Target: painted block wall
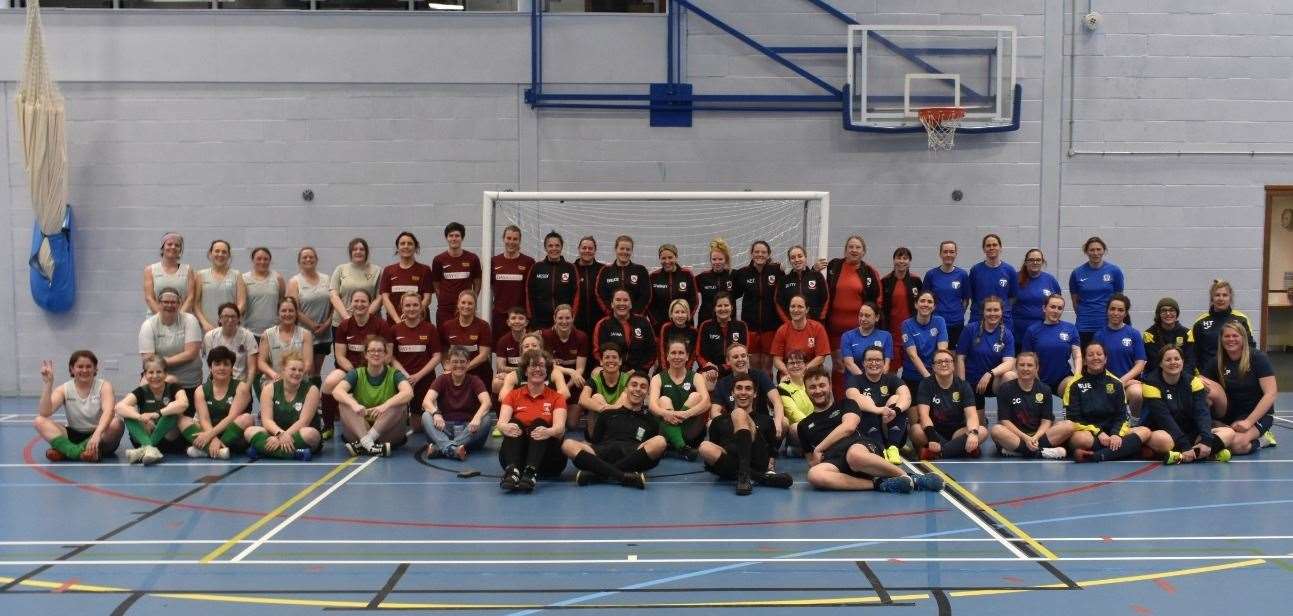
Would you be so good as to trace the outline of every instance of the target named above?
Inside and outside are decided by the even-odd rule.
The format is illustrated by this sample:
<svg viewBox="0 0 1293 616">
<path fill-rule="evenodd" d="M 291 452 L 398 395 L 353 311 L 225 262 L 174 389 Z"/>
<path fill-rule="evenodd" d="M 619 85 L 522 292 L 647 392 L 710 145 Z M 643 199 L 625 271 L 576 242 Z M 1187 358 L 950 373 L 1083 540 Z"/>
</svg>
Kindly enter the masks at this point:
<svg viewBox="0 0 1293 616">
<path fill-rule="evenodd" d="M 313 243 L 326 270 L 341 261 L 349 237 L 367 236 L 377 262 L 388 263 L 393 235 L 407 227 L 419 233 L 427 257 L 442 249 L 439 230 L 448 219 L 468 222 L 475 237 L 481 190 L 825 189 L 833 193 L 832 253 L 851 232 L 867 236 L 870 261 L 886 272 L 893 247 L 907 245 L 916 253 L 915 269 L 929 268 L 940 239 L 959 240 L 965 267 L 978 260 L 978 239 L 990 230 L 1004 236 L 1008 261 L 1018 263 L 1027 248 L 1041 246 L 1061 280 L 1082 260 L 1078 247 L 1089 234 L 1106 237 L 1113 260 L 1127 269 L 1136 323 L 1143 326 L 1157 297 L 1174 294 L 1188 313 L 1204 308 L 1206 282 L 1220 274 L 1236 283 L 1239 306 L 1255 311 L 1259 298 L 1263 185 L 1293 183 L 1293 155 L 1100 156 L 1087 151 L 1279 150 L 1291 126 L 1270 116 L 1273 103 L 1288 99 L 1293 37 L 1283 36 L 1293 9 L 1273 1 L 1094 3 L 1107 19 L 1100 32 L 1073 34 L 1068 1 L 854 0 L 836 4 L 863 23 L 1011 24 L 1020 28 L 1020 77 L 1025 89 L 1022 129 L 1018 133 L 962 138 L 956 151 L 931 159 L 922 137 L 846 134 L 836 114 L 697 114 L 693 128 L 651 129 L 643 112 L 531 110 L 521 99 L 530 77 L 528 15 L 478 15 L 47 11 L 46 24 L 55 69 L 69 100 L 73 203 L 78 204 L 80 305 L 69 317 L 50 317 L 33 306 L 27 293 L 25 267 L 31 220 L 17 137 L 7 116 L 0 235 L 13 243 L 0 250 L 0 344 L 16 349 L 17 370 L 0 372 L 0 392 L 36 392 L 38 360 L 64 358 L 72 348 L 94 347 L 116 370 L 107 374 L 121 387 L 135 378 L 135 336 L 143 311 L 138 272 L 155 258 L 161 232 L 179 228 L 188 238 L 187 262 L 204 266 L 206 244 L 218 236 L 232 241 L 243 269 L 251 246 L 265 244 L 274 250 L 276 268 L 291 273 L 296 248 Z M 545 73 L 549 87 L 645 92 L 645 83 L 664 80 L 663 16 L 562 15 L 548 20 Z M 812 92 L 812 87 L 697 17 L 686 16 L 686 76 L 700 92 Z M 793 0 L 710 0 L 700 4 L 769 45 L 843 44 L 843 25 L 804 2 Z M 10 115 L 22 62 L 18 52 L 0 57 L 3 104 Z M 0 10 L 0 46 L 21 50 L 23 16 Z M 843 59 L 810 57 L 803 63 L 832 83 L 844 83 Z M 1067 141 L 1070 85 L 1074 141 Z M 301 201 L 305 187 L 316 192 L 314 202 Z M 948 197 L 955 188 L 966 195 L 958 204 Z"/>
</svg>

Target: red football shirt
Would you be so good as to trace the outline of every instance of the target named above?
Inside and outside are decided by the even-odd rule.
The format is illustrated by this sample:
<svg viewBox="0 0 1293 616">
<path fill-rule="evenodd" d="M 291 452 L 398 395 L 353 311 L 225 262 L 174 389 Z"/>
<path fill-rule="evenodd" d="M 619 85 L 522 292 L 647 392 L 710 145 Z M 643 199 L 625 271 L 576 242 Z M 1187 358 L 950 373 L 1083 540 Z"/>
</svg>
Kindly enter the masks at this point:
<svg viewBox="0 0 1293 616">
<path fill-rule="evenodd" d="M 589 340 L 585 333 L 572 328 L 570 337 L 564 342 L 553 328 L 542 330 L 544 349 L 551 353 L 558 365 L 568 368 L 575 368 L 578 357 L 588 357 L 590 353 Z"/>
<path fill-rule="evenodd" d="M 457 318 L 452 318 L 441 323 L 439 327 L 442 349 L 446 350 L 453 346 L 463 346 L 474 356 L 479 351 L 481 346 L 490 346 L 491 331 L 488 323 L 481 319 L 473 317 L 472 324 L 463 327 Z M 484 382 L 491 382 L 493 373 L 490 361 L 486 361 L 470 371 Z"/>
<path fill-rule="evenodd" d="M 455 314 L 458 294 L 462 291 L 473 288 L 473 283 L 481 280 L 482 274 L 481 265 L 477 256 L 465 250 L 457 257 L 453 257 L 446 250 L 433 258 L 431 268 L 431 278 L 437 289 L 437 303 L 436 318 L 437 324 L 442 324 Z"/>
<path fill-rule="evenodd" d="M 521 253 L 514 259 L 509 259 L 503 254 L 494 255 L 491 262 L 492 315 L 506 315 L 507 311 L 514 307 L 525 308 L 526 280 L 528 273 L 535 263 L 533 258 Z"/>
<path fill-rule="evenodd" d="M 425 264 L 415 261 L 411 267 L 404 269 L 398 262 L 387 266 L 381 272 L 378 284 L 379 292 L 383 294 L 389 294 L 392 303 L 399 311 L 402 294 L 412 292 L 420 295 L 434 293 L 431 268 Z M 388 313 L 387 318 L 389 322 L 393 323 L 397 315 Z"/>
<path fill-rule="evenodd" d="M 817 357 L 831 355 L 829 337 L 824 327 L 820 322 L 808 318 L 805 327 L 801 330 L 795 329 L 790 322 L 785 323 L 777 330 L 770 353 L 775 356 L 784 358 L 791 351 L 797 350 L 803 352 L 807 358 L 811 359 Z"/>
<path fill-rule="evenodd" d="M 493 347 L 493 351 L 496 356 L 505 360 L 507 366 L 515 368 L 520 365 L 520 358 L 521 354 L 520 341 L 515 338 L 510 330 L 498 337 Z"/>
<path fill-rule="evenodd" d="M 543 392 L 537 398 L 530 394 L 528 385 L 522 385 L 514 389 L 502 403 L 513 407 L 513 419 L 518 423 L 524 426 L 530 426 L 536 421 L 541 420 L 551 427 L 555 409 L 566 409 L 566 402 L 563 396 L 550 387 L 545 386 Z"/>
<path fill-rule="evenodd" d="M 438 331 L 432 323 L 424 319 L 420 321 L 417 327 L 410 327 L 403 323 L 393 325 L 394 347 L 394 357 L 410 375 L 423 369 L 436 353 L 441 353 L 441 343 Z"/>
<path fill-rule="evenodd" d="M 335 342 L 344 344 L 346 349 L 345 357 L 355 367 L 365 365 L 365 342 L 369 335 L 381 335 L 389 341 L 393 342 L 394 337 L 389 325 L 385 321 L 371 316 L 363 326 L 358 325 L 353 316 L 341 322 L 336 333 Z"/>
</svg>

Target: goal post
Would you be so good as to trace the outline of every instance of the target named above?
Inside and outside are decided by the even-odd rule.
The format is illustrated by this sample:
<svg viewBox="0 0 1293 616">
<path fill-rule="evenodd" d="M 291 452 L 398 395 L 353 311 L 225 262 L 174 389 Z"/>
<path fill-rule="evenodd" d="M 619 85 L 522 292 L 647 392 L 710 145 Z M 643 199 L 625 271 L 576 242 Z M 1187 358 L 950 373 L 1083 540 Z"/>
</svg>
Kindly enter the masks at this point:
<svg viewBox="0 0 1293 616">
<path fill-rule="evenodd" d="M 541 240 L 549 231 L 556 230 L 565 240 L 564 256 L 571 261 L 576 260 L 579 239 L 588 235 L 597 239 L 599 262 L 613 261 L 614 238 L 627 234 L 635 239 L 634 260 L 652 270 L 657 268 L 656 252 L 659 244 L 672 243 L 679 248 L 678 263 L 698 274 L 709 269 L 709 242 L 715 237 L 725 238 L 732 250 L 731 268 L 741 268 L 747 261 L 751 242 L 764 239 L 773 247 L 772 260 L 785 264 L 785 253 L 791 246 L 802 245 L 811 259 L 828 258 L 830 200 L 829 191 L 739 191 L 533 192 L 485 191 L 482 198 L 480 256 L 484 265 L 498 252 L 504 228 L 514 224 L 522 230 L 522 251 L 538 260 L 545 258 Z M 488 269 L 483 277 L 478 312 L 488 318 L 491 301 L 491 278 Z"/>
</svg>

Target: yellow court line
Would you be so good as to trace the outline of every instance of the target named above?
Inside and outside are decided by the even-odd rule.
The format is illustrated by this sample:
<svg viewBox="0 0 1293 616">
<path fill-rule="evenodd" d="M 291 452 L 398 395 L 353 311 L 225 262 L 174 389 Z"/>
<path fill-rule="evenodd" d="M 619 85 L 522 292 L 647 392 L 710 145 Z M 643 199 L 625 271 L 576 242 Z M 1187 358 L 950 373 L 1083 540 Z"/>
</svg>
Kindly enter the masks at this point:
<svg viewBox="0 0 1293 616">
<path fill-rule="evenodd" d="M 593 609 L 676 608 L 784 607 L 821 606 L 880 602 L 876 595 L 863 596 L 751 601 L 586 605 Z M 148 596 L 173 599 L 243 604 L 344 608 L 366 608 L 369 603 L 360 601 L 312 599 L 298 599 L 244 595 L 231 595 L 207 593 L 144 593 Z M 1166 578 L 1205 574 L 1266 564 L 1265 558 L 1237 562 L 1077 582 L 1083 588 L 1132 583 Z M 547 606 L 540 604 L 472 604 L 384 602 L 377 607 L 384 609 L 465 610 L 504 609 L 542 609 Z M 1059 588 L 1066 588 L 1064 584 L 1055 583 L 1014 589 L 949 591 L 949 597 L 978 597 L 1020 593 Z M 129 593 L 130 589 L 76 583 L 65 589 L 82 592 Z M 50 589 L 63 588 L 63 583 L 38 580 L 23 580 L 20 585 Z M 919 601 L 931 598 L 926 593 L 890 596 L 892 601 Z M 0 583 L 11 583 L 15 578 L 0 577 Z"/>
<path fill-rule="evenodd" d="M 241 531 L 224 543 L 201 558 L 200 563 L 207 564 L 224 554 L 264 525 L 281 515 L 281 514 L 324 484 L 354 462 L 358 458 L 352 457 L 340 463 L 323 476 Z"/>
<path fill-rule="evenodd" d="M 936 465 L 931 462 L 924 462 L 928 467 L 971 504 L 986 514 L 1027 544 L 1040 556 L 1047 559 L 1056 560 L 1060 557 L 1050 550 L 982 500 L 958 483 Z"/>
</svg>

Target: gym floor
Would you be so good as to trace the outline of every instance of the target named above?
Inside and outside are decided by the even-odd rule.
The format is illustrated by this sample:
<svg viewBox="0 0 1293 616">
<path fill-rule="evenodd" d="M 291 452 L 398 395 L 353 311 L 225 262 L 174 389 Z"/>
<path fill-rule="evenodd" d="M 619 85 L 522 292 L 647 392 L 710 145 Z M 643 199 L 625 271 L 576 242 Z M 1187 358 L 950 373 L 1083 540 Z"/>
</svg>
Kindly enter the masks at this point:
<svg viewBox="0 0 1293 616">
<path fill-rule="evenodd" d="M 497 486 L 498 464 L 492 449 L 463 462 L 421 459 L 410 446 L 391 458 L 346 458 L 335 441 L 313 462 L 191 460 L 173 456 L 149 469 L 125 464 L 124 454 L 99 464 L 47 463 L 31 427 L 34 399 L 0 399 L 0 605 L 4 613 L 175 614 L 177 610 L 207 614 L 301 614 L 382 609 L 515 615 L 574 609 L 625 615 L 700 607 L 704 613 L 801 610 L 824 614 L 855 613 L 858 607 L 920 609 L 920 613 L 1021 615 L 1074 613 L 1147 614 L 1269 611 L 1286 600 L 1293 563 L 1293 534 L 1285 534 L 1293 491 L 1293 415 L 1281 416 L 1274 429 L 1283 445 L 1229 462 L 1167 467 L 1144 461 L 1083 465 L 989 457 L 928 467 L 953 479 L 944 494 L 823 493 L 806 486 L 802 460 L 778 461 L 798 482 L 788 491 L 757 487 L 751 497 L 738 497 L 695 464 L 669 458 L 653 471 L 645 492 L 606 484 L 579 488 L 571 480 L 542 482 L 532 495 L 502 494 Z M 1282 394 L 1276 409 L 1293 409 L 1293 394 Z M 479 469 L 480 477 L 459 479 L 463 468 Z"/>
</svg>

